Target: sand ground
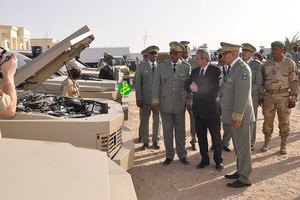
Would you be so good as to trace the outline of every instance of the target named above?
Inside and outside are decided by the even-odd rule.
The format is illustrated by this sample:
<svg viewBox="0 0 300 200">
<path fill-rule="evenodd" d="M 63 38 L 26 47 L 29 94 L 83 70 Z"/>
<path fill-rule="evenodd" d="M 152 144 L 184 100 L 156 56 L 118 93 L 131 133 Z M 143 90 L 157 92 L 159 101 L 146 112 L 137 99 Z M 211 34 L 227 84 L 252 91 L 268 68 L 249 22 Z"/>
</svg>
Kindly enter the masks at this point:
<svg viewBox="0 0 300 200">
<path fill-rule="evenodd" d="M 259 152 L 264 140 L 262 129 L 263 118 L 260 107 L 257 125 L 257 141 L 255 145 L 255 149 L 252 153 L 253 171 L 252 173 L 253 183 L 252 187 L 245 187 L 237 189 L 227 187 L 226 185 L 230 180 L 225 179 L 223 175 L 234 172 L 236 169 L 235 156 L 234 152 L 223 152 L 224 166 L 224 170 L 220 172 L 215 170 L 215 165 L 211 159 L 211 165 L 201 169 L 197 169 L 196 166 L 200 161 L 199 147 L 197 151 L 192 151 L 190 147 L 189 118 L 186 113 L 186 127 L 187 133 L 186 144 L 186 148 L 188 152 L 188 160 L 192 163 L 188 166 L 184 165 L 175 157 L 173 162 L 168 166 L 163 166 L 162 163 L 165 158 L 165 147 L 161 139 L 161 150 L 155 150 L 151 148 L 145 151 L 140 151 L 141 143 L 135 143 L 135 166 L 127 172 L 131 174 L 137 196 L 139 200 L 175 200 L 179 199 L 188 200 L 192 200 L 247 199 L 251 199 L 255 200 L 262 199 L 283 200 L 288 199 L 300 199 L 300 101 L 297 106 L 292 112 L 290 120 L 290 136 L 288 140 L 288 155 L 279 155 L 280 138 L 278 134 L 277 121 L 275 121 L 275 125 L 273 137 L 271 143 L 271 149 L 265 153 Z M 129 103 L 129 120 L 124 123 L 131 129 L 135 141 L 138 136 L 139 118 L 139 110 L 136 106 L 135 101 L 135 93 L 133 90 L 126 99 Z M 214 153 L 211 150 L 210 159 Z M 150 134 L 152 129 L 150 125 Z"/>
</svg>

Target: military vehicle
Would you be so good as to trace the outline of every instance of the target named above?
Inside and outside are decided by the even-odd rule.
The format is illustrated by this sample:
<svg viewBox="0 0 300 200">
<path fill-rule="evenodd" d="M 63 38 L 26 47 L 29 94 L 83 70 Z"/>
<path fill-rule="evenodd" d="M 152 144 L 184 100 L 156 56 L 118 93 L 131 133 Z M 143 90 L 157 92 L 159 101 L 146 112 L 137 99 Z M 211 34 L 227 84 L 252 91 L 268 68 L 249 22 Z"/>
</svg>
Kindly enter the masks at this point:
<svg viewBox="0 0 300 200">
<path fill-rule="evenodd" d="M 25 90 L 24 93 L 18 92 L 18 107 L 15 119 L 9 120 L 0 120 L 1 133 L 4 138 L 12 138 L 67 142 L 79 147 L 98 149 L 107 152 L 107 155 L 122 167 L 127 170 L 133 166 L 134 154 L 134 147 L 130 131 L 123 126 L 124 114 L 121 104 L 115 101 L 100 99 L 86 99 L 62 97 L 51 94 L 38 94 L 26 91 L 31 90 L 36 90 L 44 81 L 88 46 L 94 37 L 86 25 L 65 39 L 36 58 L 19 68 L 15 76 L 15 84 Z"/>
<path fill-rule="evenodd" d="M 41 199 L 46 200 L 60 199 L 69 200 L 80 200 L 84 199 L 93 200 L 99 199 L 106 200 L 135 200 L 137 199 L 130 175 L 107 157 L 105 153 L 93 149 L 81 148 L 65 143 L 50 142 L 26 140 L 14 139 L 0 138 L 0 169 L 1 173 L 0 190 L 0 199 L 18 200 L 22 199 L 39 200 Z"/>
</svg>

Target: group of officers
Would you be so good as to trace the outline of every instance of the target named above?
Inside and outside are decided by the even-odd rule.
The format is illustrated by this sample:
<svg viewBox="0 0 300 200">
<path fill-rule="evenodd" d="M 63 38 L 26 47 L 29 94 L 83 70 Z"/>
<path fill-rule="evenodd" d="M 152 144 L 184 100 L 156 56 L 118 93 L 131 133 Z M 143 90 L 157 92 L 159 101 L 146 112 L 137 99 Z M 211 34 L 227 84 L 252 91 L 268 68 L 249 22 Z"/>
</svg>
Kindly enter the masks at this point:
<svg viewBox="0 0 300 200">
<path fill-rule="evenodd" d="M 160 149 L 159 140 L 160 118 L 161 119 L 166 156 L 163 165 L 169 165 L 173 161 L 175 153 L 173 143 L 173 136 L 175 135 L 176 152 L 181 162 L 186 165 L 190 164 L 187 158 L 187 152 L 185 146 L 186 139 L 185 122 L 185 112 L 188 111 L 190 115 L 190 129 L 192 140 L 190 141 L 193 150 L 197 150 L 195 144 L 197 140 L 200 148 L 201 162 L 196 166 L 200 169 L 210 165 L 208 149 L 207 131 L 211 134 L 212 144 L 211 148 L 214 152 L 213 158 L 216 170 L 220 171 L 224 168 L 223 164 L 222 151 L 230 151 L 229 142 L 232 137 L 234 149 L 237 159 L 237 171 L 224 177 L 228 179 L 237 179 L 227 186 L 235 188 L 249 186 L 253 183 L 250 175 L 252 171 L 251 152 L 255 149 L 257 110 L 260 104 L 264 116 L 263 133 L 265 137 L 264 144 L 260 151 L 265 152 L 269 149 L 274 126 L 274 119 L 277 111 L 279 126 L 279 134 L 281 138 L 280 154 L 287 155 L 287 139 L 290 133 L 289 120 L 291 109 L 295 107 L 299 90 L 299 83 L 298 70 L 295 63 L 292 59 L 285 56 L 285 46 L 283 42 L 277 41 L 271 43 L 271 49 L 272 59 L 262 62 L 252 56 L 256 53 L 256 48 L 247 42 L 241 45 L 221 42 L 221 48 L 217 51 L 218 65 L 210 64 L 211 58 L 210 52 L 206 49 L 197 49 L 194 59 L 189 54 L 189 41 L 174 42 L 169 43 L 170 49 L 168 60 L 157 62 L 159 47 L 153 45 L 140 52 L 145 59 L 137 67 L 134 82 L 136 93 L 136 104 L 140 109 L 140 121 L 139 136 L 143 143 L 141 150 L 149 149 L 149 119 L 152 112 L 153 117 L 152 132 L 153 149 Z M 221 136 L 221 123 L 223 127 L 223 140 Z"/>
</svg>

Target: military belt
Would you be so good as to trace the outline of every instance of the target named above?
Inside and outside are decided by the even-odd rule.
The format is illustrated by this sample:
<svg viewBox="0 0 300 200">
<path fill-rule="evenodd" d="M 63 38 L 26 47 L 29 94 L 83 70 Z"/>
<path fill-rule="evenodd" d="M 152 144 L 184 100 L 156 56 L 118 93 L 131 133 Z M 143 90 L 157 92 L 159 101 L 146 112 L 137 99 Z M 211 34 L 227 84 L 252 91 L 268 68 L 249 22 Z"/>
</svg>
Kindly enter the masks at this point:
<svg viewBox="0 0 300 200">
<path fill-rule="evenodd" d="M 271 94 L 277 94 L 284 93 L 288 92 L 288 88 L 284 89 L 276 90 L 267 90 L 265 91 Z"/>
</svg>

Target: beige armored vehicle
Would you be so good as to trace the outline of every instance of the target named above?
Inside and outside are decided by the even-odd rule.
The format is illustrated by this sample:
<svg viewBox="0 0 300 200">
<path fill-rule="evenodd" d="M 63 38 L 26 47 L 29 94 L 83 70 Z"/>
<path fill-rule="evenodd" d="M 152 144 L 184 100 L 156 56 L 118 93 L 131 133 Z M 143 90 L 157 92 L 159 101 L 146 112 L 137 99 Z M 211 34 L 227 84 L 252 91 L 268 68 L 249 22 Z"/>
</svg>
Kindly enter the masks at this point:
<svg viewBox="0 0 300 200">
<path fill-rule="evenodd" d="M 22 86 L 25 91 L 23 93 L 19 92 L 18 97 L 17 113 L 15 119 L 9 120 L 0 120 L 1 133 L 3 138 L 11 138 L 66 142 L 72 144 L 77 147 L 82 147 L 96 149 L 106 152 L 109 157 L 126 170 L 130 169 L 133 165 L 134 155 L 134 147 L 130 131 L 123 126 L 124 114 L 121 104 L 115 101 L 102 99 L 88 99 L 72 98 L 57 96 L 53 94 L 39 94 L 26 91 L 37 89 L 44 81 L 88 46 L 94 38 L 93 34 L 89 30 L 86 25 L 68 37 L 36 58 L 29 62 L 19 69 L 15 77 L 15 82 L 18 87 Z"/>
<path fill-rule="evenodd" d="M 0 172 L 1 176 L 0 185 L 0 200 L 57 200 L 61 199 L 66 200 L 121 200 L 135 200 L 137 199 L 130 175 L 112 161 L 106 157 L 105 153 L 92 149 L 73 147 L 75 146 L 65 143 L 50 142 L 14 139 L 0 138 Z"/>
</svg>

